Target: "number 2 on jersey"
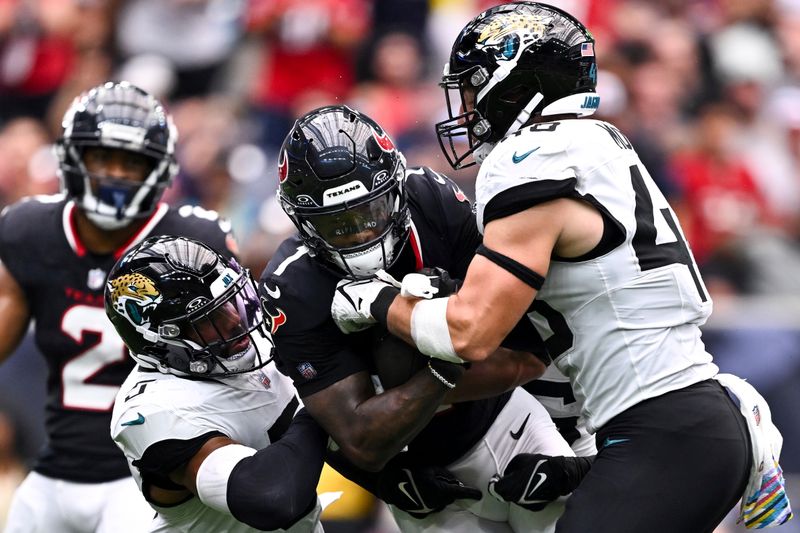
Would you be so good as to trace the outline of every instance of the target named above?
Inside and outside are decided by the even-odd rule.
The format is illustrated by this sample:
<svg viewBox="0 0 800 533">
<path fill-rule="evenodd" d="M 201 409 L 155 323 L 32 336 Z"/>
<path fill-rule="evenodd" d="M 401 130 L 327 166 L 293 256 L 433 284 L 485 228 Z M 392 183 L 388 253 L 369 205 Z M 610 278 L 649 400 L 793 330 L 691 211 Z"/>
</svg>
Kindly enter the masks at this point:
<svg viewBox="0 0 800 533">
<path fill-rule="evenodd" d="M 88 383 L 91 379 L 107 366 L 124 361 L 127 355 L 124 344 L 106 315 L 103 308 L 83 305 L 77 305 L 67 310 L 62 320 L 62 331 L 80 344 L 86 332 L 96 333 L 99 337 L 97 342 L 82 353 L 68 361 L 63 367 L 61 376 L 63 393 L 62 404 L 69 409 L 96 411 L 108 411 L 112 408 L 119 386 Z"/>
<path fill-rule="evenodd" d="M 673 264 L 682 264 L 687 266 L 692 277 L 701 299 L 704 303 L 708 299 L 688 247 L 669 208 L 660 209 L 659 212 L 673 234 L 676 241 L 658 244 L 653 201 L 640 170 L 636 164 L 630 167 L 632 187 L 635 193 L 635 208 L 636 230 L 632 243 L 642 271 L 645 271 Z"/>
</svg>

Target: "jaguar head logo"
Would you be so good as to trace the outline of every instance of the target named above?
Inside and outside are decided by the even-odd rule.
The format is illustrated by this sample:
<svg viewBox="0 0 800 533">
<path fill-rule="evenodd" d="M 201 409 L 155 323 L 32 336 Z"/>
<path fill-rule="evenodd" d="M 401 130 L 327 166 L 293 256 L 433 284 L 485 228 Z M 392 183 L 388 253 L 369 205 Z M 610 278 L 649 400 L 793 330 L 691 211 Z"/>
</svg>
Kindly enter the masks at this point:
<svg viewBox="0 0 800 533">
<path fill-rule="evenodd" d="M 162 301 L 163 297 L 151 279 L 139 273 L 126 274 L 109 281 L 112 303 L 116 312 L 125 317 L 135 326 L 148 326 L 150 321 L 149 317 L 152 312 Z"/>
</svg>

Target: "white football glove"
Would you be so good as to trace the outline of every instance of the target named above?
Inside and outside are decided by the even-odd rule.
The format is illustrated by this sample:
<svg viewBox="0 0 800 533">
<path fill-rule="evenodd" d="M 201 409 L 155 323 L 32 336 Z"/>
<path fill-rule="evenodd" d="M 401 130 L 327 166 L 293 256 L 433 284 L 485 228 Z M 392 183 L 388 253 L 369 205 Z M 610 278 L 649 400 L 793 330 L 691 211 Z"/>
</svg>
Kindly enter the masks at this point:
<svg viewBox="0 0 800 533">
<path fill-rule="evenodd" d="M 346 334 L 362 331 L 377 323 L 371 312 L 371 307 L 382 290 L 393 285 L 378 279 L 362 280 L 355 280 L 343 279 L 337 285 L 331 307 L 331 313 L 334 320 L 341 331 Z"/>
<path fill-rule="evenodd" d="M 380 270 L 374 275 L 379 279 L 388 283 L 400 290 L 400 295 L 404 297 L 412 297 L 426 299 L 430 299 L 442 292 L 441 296 L 448 296 L 457 291 L 458 286 L 456 282 L 450 278 L 449 274 L 445 270 L 438 268 L 426 268 L 416 273 L 410 273 L 404 276 L 401 283 L 399 282 L 384 270 Z"/>
</svg>

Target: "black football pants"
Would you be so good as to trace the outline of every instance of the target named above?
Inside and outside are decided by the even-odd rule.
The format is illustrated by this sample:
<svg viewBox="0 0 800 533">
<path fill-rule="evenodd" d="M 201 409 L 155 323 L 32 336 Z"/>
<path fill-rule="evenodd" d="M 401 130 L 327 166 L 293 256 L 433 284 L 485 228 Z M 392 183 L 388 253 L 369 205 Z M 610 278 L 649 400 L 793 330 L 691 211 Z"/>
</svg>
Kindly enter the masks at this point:
<svg viewBox="0 0 800 533">
<path fill-rule="evenodd" d="M 745 421 L 724 388 L 713 379 L 639 403 L 612 419 L 596 435 L 598 454 L 590 471 L 567 502 L 566 509 L 556 528 L 556 533 L 704 533 L 713 531 L 743 494 L 751 462 L 750 444 Z"/>
</svg>

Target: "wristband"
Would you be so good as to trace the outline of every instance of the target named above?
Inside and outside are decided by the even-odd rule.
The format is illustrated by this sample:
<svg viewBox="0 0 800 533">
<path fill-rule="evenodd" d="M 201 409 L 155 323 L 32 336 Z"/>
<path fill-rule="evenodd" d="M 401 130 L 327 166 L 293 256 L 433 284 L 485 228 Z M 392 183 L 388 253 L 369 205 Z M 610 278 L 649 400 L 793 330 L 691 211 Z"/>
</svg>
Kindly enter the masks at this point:
<svg viewBox="0 0 800 533">
<path fill-rule="evenodd" d="M 392 286 L 388 286 L 382 289 L 381 289 L 376 298 L 372 303 L 370 307 L 370 313 L 375 320 L 383 326 L 387 326 L 388 314 L 389 309 L 396 297 L 400 294 L 400 290 Z"/>
</svg>

